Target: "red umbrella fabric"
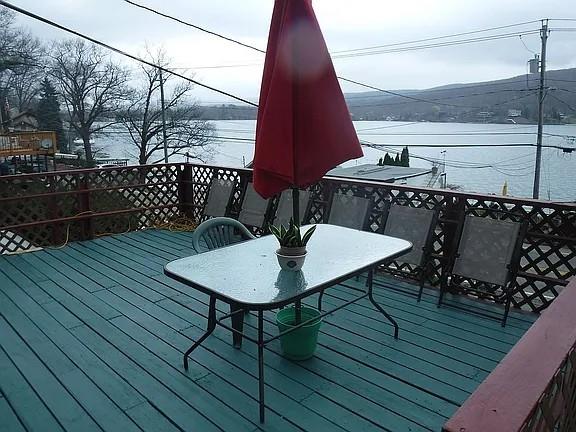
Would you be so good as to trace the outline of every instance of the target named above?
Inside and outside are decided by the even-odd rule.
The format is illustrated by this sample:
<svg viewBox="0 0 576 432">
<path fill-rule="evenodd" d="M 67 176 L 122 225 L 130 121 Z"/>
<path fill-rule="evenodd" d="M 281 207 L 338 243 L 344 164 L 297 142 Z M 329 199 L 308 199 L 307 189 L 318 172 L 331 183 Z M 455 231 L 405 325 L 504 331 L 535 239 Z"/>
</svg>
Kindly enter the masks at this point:
<svg viewBox="0 0 576 432">
<path fill-rule="evenodd" d="M 311 0 L 276 0 L 271 23 L 260 96 L 256 133 L 256 144 L 254 162 L 254 188 L 263 198 L 269 198 L 290 187 L 304 188 L 318 181 L 326 172 L 345 161 L 364 156 L 354 128 L 323 37 L 312 7 Z"/>
</svg>

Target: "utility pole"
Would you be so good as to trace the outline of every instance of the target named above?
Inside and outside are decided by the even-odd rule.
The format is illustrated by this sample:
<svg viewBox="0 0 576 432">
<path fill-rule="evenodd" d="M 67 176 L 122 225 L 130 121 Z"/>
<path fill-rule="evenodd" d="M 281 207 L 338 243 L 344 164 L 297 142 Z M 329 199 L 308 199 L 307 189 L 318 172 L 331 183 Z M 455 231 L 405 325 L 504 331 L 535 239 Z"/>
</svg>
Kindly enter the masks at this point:
<svg viewBox="0 0 576 432">
<path fill-rule="evenodd" d="M 537 141 L 535 171 L 533 189 L 533 198 L 538 200 L 539 196 L 542 147 L 543 126 L 544 112 L 544 99 L 546 94 L 545 83 L 546 61 L 546 48 L 548 36 L 548 19 L 542 20 L 542 26 L 540 31 L 541 41 L 540 72 L 538 99 L 538 118 Z"/>
<path fill-rule="evenodd" d="M 160 91 L 161 93 L 161 104 L 162 126 L 163 141 L 164 155 L 164 162 L 168 164 L 168 154 L 167 141 L 166 122 L 165 111 L 164 88 L 164 84 L 162 72 L 162 68 L 158 68 L 159 70 Z"/>
</svg>

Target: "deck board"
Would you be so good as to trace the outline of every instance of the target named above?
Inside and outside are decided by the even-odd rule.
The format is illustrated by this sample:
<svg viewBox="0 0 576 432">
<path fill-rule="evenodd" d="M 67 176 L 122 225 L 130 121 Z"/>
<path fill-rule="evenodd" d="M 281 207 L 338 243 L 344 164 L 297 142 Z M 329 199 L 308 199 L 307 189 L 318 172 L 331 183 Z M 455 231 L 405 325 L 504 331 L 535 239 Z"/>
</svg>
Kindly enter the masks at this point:
<svg viewBox="0 0 576 432">
<path fill-rule="evenodd" d="M 231 346 L 229 332 L 219 327 L 192 356 L 188 373 L 181 366 L 182 352 L 205 331 L 208 297 L 166 277 L 161 270 L 166 262 L 192 253 L 190 234 L 152 230 L 123 234 L 20 255 L 0 256 L 0 431 L 82 430 L 173 431 L 181 430 L 232 431 L 309 431 L 437 431 L 498 363 L 537 317 L 512 311 L 507 328 L 501 328 L 499 322 L 450 307 L 436 308 L 436 291 L 426 289 L 422 302 L 400 290 L 414 292 L 412 285 L 381 277 L 374 296 L 400 322 L 400 340 L 394 341 L 390 327 L 368 303 L 357 303 L 324 319 L 317 354 L 309 361 L 297 363 L 282 358 L 277 340 L 265 354 L 267 421 L 263 426 L 257 422 L 257 348 L 247 340 L 240 351 Z M 329 290 L 324 298 L 324 306 L 336 306 L 354 295 L 346 286 L 362 286 L 364 280 L 350 280 Z M 456 297 L 451 302 L 500 314 L 501 308 Z M 265 332 L 271 336 L 277 332 L 273 313 L 265 313 Z M 246 316 L 246 333 L 255 335 L 255 316 Z M 218 304 L 219 313 L 228 313 L 224 304 Z"/>
</svg>

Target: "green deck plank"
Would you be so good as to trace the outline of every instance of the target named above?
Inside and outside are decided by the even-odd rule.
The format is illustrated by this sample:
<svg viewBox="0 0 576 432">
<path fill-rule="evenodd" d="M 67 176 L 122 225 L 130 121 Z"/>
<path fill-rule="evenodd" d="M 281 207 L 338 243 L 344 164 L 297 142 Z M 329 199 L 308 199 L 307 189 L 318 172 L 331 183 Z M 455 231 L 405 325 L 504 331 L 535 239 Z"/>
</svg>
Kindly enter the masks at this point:
<svg viewBox="0 0 576 432">
<path fill-rule="evenodd" d="M 445 300 L 452 301 L 463 306 L 469 306 L 473 308 L 493 314 L 497 318 L 501 318 L 503 313 L 503 306 L 485 301 L 480 301 L 470 297 L 445 293 Z M 522 331 L 526 331 L 537 319 L 539 315 L 535 313 L 517 309 L 518 308 L 511 308 L 509 318 L 507 322 L 506 328 L 515 329 Z M 422 301 L 432 304 L 436 306 L 437 304 L 439 289 L 435 288 L 426 287 L 423 294 Z M 414 285 L 409 282 L 402 281 L 398 284 L 412 292 L 416 289 Z M 483 318 L 480 316 L 467 312 L 468 316 Z M 385 281 L 395 281 L 391 277 Z M 498 319 L 492 321 L 498 322 Z M 456 311 L 453 307 L 451 310 Z"/>
<path fill-rule="evenodd" d="M 114 271 L 115 278 L 120 285 L 130 285 L 135 281 L 141 283 L 145 286 L 154 286 L 158 293 L 165 296 L 169 296 L 179 294 L 168 286 L 160 283 L 150 276 L 152 274 L 158 275 L 148 270 L 149 275 L 143 274 L 131 267 L 114 260 L 104 255 L 97 250 L 93 250 L 85 246 L 82 250 L 69 250 L 70 254 L 83 263 L 92 267 L 92 268 L 102 272 L 108 271 L 109 272 Z"/>
<path fill-rule="evenodd" d="M 69 329 L 83 324 L 83 322 L 59 303 L 55 301 L 42 304 L 42 308 L 52 316 L 57 316 L 60 323 L 64 328 Z"/>
<path fill-rule="evenodd" d="M 410 405 L 410 403 L 408 400 L 404 399 L 401 401 L 405 404 Z M 154 316 L 158 316 L 162 314 L 160 313 L 156 311 L 157 312 L 153 312 Z M 198 328 L 198 332 L 200 333 L 203 331 L 199 329 Z M 180 347 L 185 346 L 184 344 L 181 344 Z M 210 343 L 208 341 L 204 343 L 206 344 Z M 253 361 L 253 365 L 255 365 L 254 359 Z M 161 333 L 164 334 L 166 334 L 166 332 Z M 155 304 L 154 306 L 156 306 Z M 422 408 L 421 406 L 420 408 Z M 452 409 L 451 411 L 453 411 Z"/>
<path fill-rule="evenodd" d="M 49 266 L 62 275 L 74 280 L 75 283 L 83 287 L 83 289 L 89 292 L 93 292 L 107 288 L 96 281 L 88 277 L 83 273 L 79 272 L 75 266 L 70 266 L 54 255 L 54 251 L 41 251 L 41 258 L 44 263 Z"/>
<path fill-rule="evenodd" d="M 68 357 L 74 363 L 88 376 L 123 410 L 143 402 L 144 398 L 140 395 L 102 362 L 78 340 L 68 332 L 64 330 L 65 326 L 69 321 L 61 311 L 66 310 L 67 314 L 71 313 L 62 306 L 61 309 L 53 309 L 51 314 L 34 303 L 31 298 L 27 298 L 24 292 L 17 289 L 11 289 L 8 295 L 15 304 L 27 315 L 34 317 L 34 322 Z"/>
<path fill-rule="evenodd" d="M 476 355 L 476 353 L 470 351 L 468 347 L 464 348 L 458 344 L 446 337 L 438 337 L 438 335 L 420 334 L 419 327 L 405 322 L 401 319 L 397 319 L 400 327 L 399 339 L 415 345 L 419 347 L 445 356 L 450 359 L 462 362 L 470 366 L 476 367 L 484 371 L 491 371 L 497 363 L 495 360 Z M 384 344 L 390 342 L 388 338 L 392 332 L 392 328 L 385 323 L 380 317 L 374 318 L 370 316 L 371 311 L 363 309 L 357 309 L 353 306 L 347 308 L 350 313 L 346 318 L 352 323 L 359 324 L 362 328 L 362 332 L 369 332 L 377 335 L 378 339 Z M 329 295 L 325 295 L 326 305 L 335 306 L 341 304 L 341 301 L 332 302 Z M 396 319 L 394 312 L 390 311 Z M 382 336 L 378 335 L 383 332 Z"/>
<path fill-rule="evenodd" d="M 151 373 L 156 372 L 156 368 L 151 368 L 150 373 L 139 365 L 147 363 L 137 356 L 134 356 L 135 360 L 128 356 L 118 347 L 87 326 L 81 326 L 71 330 L 79 339 L 105 362 L 141 393 L 146 395 L 149 401 L 159 408 L 181 428 L 185 430 L 193 429 L 205 431 L 223 430 L 196 410 L 196 407 L 189 404 L 174 393 L 160 382 Z M 242 429 L 239 422 L 239 429 Z"/>
<path fill-rule="evenodd" d="M 400 308 L 407 311 L 416 310 L 421 313 L 423 317 L 427 317 L 433 321 L 437 321 L 437 316 L 444 320 L 439 323 L 458 329 L 463 329 L 475 332 L 491 338 L 514 341 L 525 332 L 525 329 L 518 328 L 513 325 L 501 326 L 499 321 L 482 317 L 478 315 L 455 309 L 450 309 L 455 315 L 443 313 L 446 308 L 438 308 L 436 301 L 432 302 L 425 298 L 419 304 L 415 298 L 411 298 L 392 289 L 375 287 L 375 297 L 389 299 L 395 303 Z M 519 316 L 520 314 L 516 311 L 512 311 L 510 316 Z"/>
<path fill-rule="evenodd" d="M 400 327 L 401 332 L 410 332 L 413 334 L 422 336 L 430 340 L 433 340 L 469 353 L 475 357 L 479 357 L 494 362 L 499 362 L 504 354 L 500 351 L 485 346 L 480 352 L 476 343 L 471 341 L 475 338 L 472 332 L 467 339 L 465 333 L 459 337 L 429 328 L 425 327 L 421 324 L 412 322 L 413 318 L 411 314 L 407 314 L 389 308 L 385 302 L 380 301 L 380 303 L 385 309 L 392 310 L 392 317 L 397 320 Z M 355 319 L 366 321 L 368 327 L 374 327 L 378 322 L 382 321 L 385 326 L 379 326 L 378 328 L 389 334 L 391 332 L 377 314 L 373 314 L 374 310 L 370 303 L 366 302 L 366 304 L 354 304 L 347 308 L 353 315 Z M 327 300 L 327 304 L 341 304 L 342 300 L 354 297 L 354 293 L 336 292 L 333 290 L 327 292 L 331 298 Z"/>
<path fill-rule="evenodd" d="M 183 252 L 189 254 L 194 252 L 193 246 L 191 241 L 185 243 L 171 237 L 170 238 L 166 238 L 162 236 L 155 235 L 147 231 L 143 231 L 140 235 L 136 237 L 137 241 L 144 245 L 146 245 L 149 247 L 154 247 L 162 251 L 171 252 L 171 253 L 175 250 Z"/>
<path fill-rule="evenodd" d="M 308 430 L 315 430 L 319 427 L 325 426 L 327 425 L 318 425 L 316 421 L 316 423 L 311 423 L 312 419 L 310 413 L 306 416 L 303 412 L 303 417 L 306 421 L 306 423 L 300 425 Z M 283 400 L 275 401 L 273 397 L 275 393 L 270 394 L 270 392 L 268 389 L 268 400 L 272 399 L 272 402 L 276 402 L 275 406 L 282 406 L 285 411 L 288 408 L 289 404 L 287 400 Z M 296 415 L 298 411 L 302 412 L 302 408 L 296 404 L 292 403 L 294 405 L 291 412 L 286 413 L 284 412 L 279 413 L 284 416 L 289 415 Z M 405 419 L 400 418 L 396 417 L 394 421 L 402 428 L 407 424 L 412 424 L 411 422 L 405 423 Z M 175 356 L 172 361 L 180 361 L 181 357 L 181 353 L 174 351 Z M 209 375 L 209 376 L 200 380 L 201 381 L 207 381 L 215 379 L 214 375 Z M 349 401 L 354 400 L 354 395 L 349 393 L 348 398 Z M 256 385 L 253 381 L 251 388 L 255 391 L 256 389 Z M 162 330 L 161 334 L 166 337 L 167 332 Z M 388 415 L 388 421 L 392 422 L 392 416 Z M 119 321 L 119 320 L 123 321 L 121 317 L 117 319 L 112 321 Z M 255 403 L 253 401 L 252 406 L 253 411 Z M 194 356 L 198 355 L 196 352 L 192 357 L 194 360 Z M 253 366 L 257 365 L 253 359 Z M 154 316 L 160 315 L 157 311 Z M 125 313 L 129 313 L 127 310 L 123 309 Z M 146 318 L 144 316 L 144 322 L 146 322 Z M 382 412 L 386 411 L 383 407 Z M 102 295 L 106 295 L 106 293 L 101 293 Z M 138 314 L 140 315 L 145 315 L 142 313 Z M 331 427 L 333 428 L 336 426 L 332 425 Z M 270 374 L 268 372 L 268 379 Z M 119 307 L 115 302 L 114 304 Z M 132 312 L 131 316 L 135 313 Z M 357 399 L 363 399 L 358 397 Z M 136 311 L 136 316 L 138 313 Z M 121 301 L 123 300 L 118 300 Z M 403 401 L 406 402 L 408 401 Z"/>
<path fill-rule="evenodd" d="M 210 392 L 242 414 L 256 423 L 256 414 L 258 407 L 257 396 L 257 384 L 253 377 L 249 377 L 243 369 L 214 355 L 199 354 L 204 350 L 199 349 L 191 358 L 191 368 L 203 367 L 202 364 L 209 365 L 212 372 L 196 380 L 195 383 Z M 182 353 L 170 345 L 165 341 L 171 336 L 161 330 L 162 338 L 151 332 L 150 325 L 146 329 L 135 322 L 125 317 L 121 317 L 112 321 L 117 327 L 137 340 L 164 360 L 170 367 L 181 368 Z M 334 425 L 330 425 L 324 420 L 310 416 L 306 409 L 295 402 L 290 402 L 283 398 L 275 397 L 275 393 L 268 387 L 267 392 L 267 401 L 273 400 L 277 406 L 282 406 L 281 412 L 267 411 L 266 430 L 300 430 L 295 425 L 288 423 L 287 419 L 300 415 L 305 416 L 306 430 L 339 429 Z M 184 347 L 191 342 L 187 341 Z M 198 357 L 205 361 L 200 362 Z M 175 331 L 172 335 L 178 335 Z"/>
<path fill-rule="evenodd" d="M 497 339 L 496 335 L 488 336 L 483 333 L 481 329 L 487 327 L 502 329 L 499 322 L 478 317 L 474 317 L 476 330 L 466 329 L 464 323 L 458 327 L 452 318 L 454 314 L 456 319 L 461 315 L 470 315 L 463 312 L 454 310 L 452 315 L 445 314 L 445 308 L 428 309 L 424 307 L 419 311 L 416 304 L 412 305 L 401 302 L 394 298 L 393 294 L 380 292 L 375 295 L 375 299 L 386 309 L 394 310 L 396 316 L 419 327 L 423 327 L 439 335 L 447 335 L 456 340 L 467 342 L 472 342 L 477 346 L 481 346 L 491 350 L 506 353 L 509 349 L 511 343 L 515 343 L 518 338 L 511 335 L 507 342 L 502 330 Z M 327 291 L 333 296 L 345 300 L 352 297 L 356 294 L 351 291 L 347 291 L 345 287 L 338 287 Z M 371 309 L 373 308 L 367 301 L 358 305 Z M 454 325 L 447 324 L 441 321 L 444 317 Z M 345 283 L 353 285 L 352 280 Z"/>
<path fill-rule="evenodd" d="M 21 336 L 36 354 L 58 379 L 66 389 L 82 406 L 104 430 L 114 430 L 114 426 L 124 431 L 138 431 L 135 426 L 118 407 L 111 402 L 107 395 L 98 388 L 67 356 L 32 323 L 23 312 L 17 309 L 15 304 L 0 292 L 0 310 L 3 316 L 18 327 Z M 36 340 L 39 333 L 46 341 L 40 345 Z M 66 369 L 62 371 L 62 365 L 66 365 Z"/>
<path fill-rule="evenodd" d="M 175 243 L 181 246 L 181 250 L 188 248 L 193 249 L 192 244 L 192 232 L 171 231 L 163 230 L 146 230 L 145 233 L 151 236 L 162 238 Z"/>
<path fill-rule="evenodd" d="M 164 322 L 174 322 L 173 316 L 167 312 L 162 313 L 159 307 L 153 311 L 154 317 L 148 316 L 146 312 L 129 303 L 128 300 L 135 301 L 132 297 L 123 299 L 119 297 L 114 298 L 110 293 L 101 293 L 101 297 L 106 297 L 110 302 L 123 311 L 126 317 L 147 329 L 155 332 L 156 337 L 151 339 L 147 336 L 148 342 L 144 346 L 149 348 L 150 344 L 159 344 L 165 348 L 164 343 L 160 343 L 159 338 L 166 339 L 181 326 L 170 327 Z M 192 359 L 193 363 L 197 364 L 189 369 L 196 372 L 204 372 L 204 364 L 212 366 L 216 364 L 223 365 L 218 371 L 226 367 L 232 369 L 232 364 L 224 364 L 221 360 L 202 351 L 202 346 Z M 255 398 L 257 387 L 256 381 L 252 379 L 246 380 L 247 376 L 243 376 L 243 370 L 231 370 L 226 372 L 227 378 L 235 382 L 244 377 L 242 389 L 249 392 Z M 139 341 L 147 335 L 121 317 L 110 322 L 131 330 L 130 335 L 137 334 L 140 336 L 133 338 Z M 279 398 L 274 391 L 271 396 L 279 399 L 277 405 L 286 410 L 290 408 L 303 409 L 299 405 L 285 398 Z M 182 360 L 181 352 L 173 348 L 169 350 L 171 363 L 180 365 Z M 306 427 L 315 428 L 319 426 L 319 420 L 312 416 L 305 416 Z M 247 410 L 246 414 L 253 419 L 257 405 L 256 399 L 247 404 Z M 286 390 L 291 392 L 298 382 L 282 383 L 287 385 Z M 211 382 L 218 378 L 212 375 L 221 373 L 214 371 L 210 376 Z M 301 392 L 297 395 L 300 399 L 310 394 Z M 180 346 L 191 346 L 191 341 L 185 341 Z M 195 356 L 199 355 L 206 361 L 198 362 Z M 138 303 L 141 307 L 145 300 L 141 299 Z M 268 372 L 268 386 L 272 380 Z M 329 425 L 320 423 L 324 427 Z M 256 367 L 255 361 L 252 365 Z M 203 377 L 201 380 L 206 381 Z"/>
<path fill-rule="evenodd" d="M 135 423 L 139 425 L 142 430 L 154 432 L 180 432 L 183 430 L 171 423 L 167 417 L 149 402 L 145 401 L 125 411 L 127 415 L 131 417 Z"/>
<path fill-rule="evenodd" d="M 113 251 L 107 248 L 105 244 L 100 244 L 96 241 L 79 245 L 72 244 L 70 248 L 83 252 L 90 251 L 87 253 L 98 254 L 103 257 L 107 257 L 117 263 L 130 268 L 144 275 L 150 275 L 162 272 L 162 266 L 153 264 L 148 260 L 143 259 L 133 254 L 129 256 L 126 256 L 126 251 L 122 249 Z"/>
<path fill-rule="evenodd" d="M 43 273 L 39 271 L 33 266 L 25 266 L 26 273 L 31 281 L 39 282 L 44 281 L 49 279 L 49 277 Z M 15 255 L 6 255 L 8 256 L 3 255 L 2 258 L 11 263 L 15 262 L 22 264 L 22 254 L 17 254 Z"/>
<path fill-rule="evenodd" d="M 319 359 L 326 365 L 337 365 L 338 369 L 317 368 L 313 362 L 302 363 L 302 366 L 313 372 L 317 373 L 317 377 L 300 373 L 297 367 L 290 368 L 289 373 L 294 375 L 298 374 L 298 379 L 307 385 L 312 385 L 315 381 L 326 382 L 325 378 L 329 378 L 333 382 L 351 388 L 364 385 L 366 389 L 377 390 L 367 384 L 376 383 L 387 393 L 392 389 L 393 395 L 386 400 L 394 399 L 394 394 L 401 397 L 396 401 L 408 407 L 413 406 L 413 402 L 419 404 L 420 408 L 429 409 L 436 412 L 440 412 L 446 415 L 453 412 L 454 406 L 436 398 L 431 397 L 423 392 L 415 391 L 413 387 L 390 376 L 367 369 L 360 374 L 358 366 L 345 359 L 341 360 L 332 357 Z M 219 348 L 216 352 L 227 352 L 232 356 L 236 350 L 230 349 L 229 337 L 224 333 L 224 337 L 209 338 L 204 344 L 208 347 L 214 346 Z M 274 353 L 267 353 L 268 357 L 267 363 L 280 370 L 284 369 L 291 364 L 282 357 Z M 182 316 L 191 315 L 191 311 L 176 303 L 170 304 L 170 299 L 160 305 Z M 249 342 L 245 342 L 242 349 L 242 353 L 248 353 L 252 358 L 252 368 L 255 374 L 256 349 L 255 345 Z M 200 323 L 193 328 L 186 329 L 184 333 L 195 339 L 201 335 L 203 331 L 200 327 L 205 323 L 205 318 L 201 316 Z M 319 391 L 323 386 L 313 385 L 314 390 Z M 354 376 L 365 379 L 365 383 L 359 382 Z M 371 392 L 366 391 L 366 397 L 372 397 Z M 181 349 L 185 344 L 174 345 Z M 248 327 L 251 323 L 244 324 Z M 272 346 L 277 348 L 277 344 Z M 381 397 L 375 392 L 377 397 Z"/>
<path fill-rule="evenodd" d="M 103 288 L 107 288 L 113 286 L 117 284 L 116 280 L 108 277 L 108 275 L 93 271 L 92 272 L 88 266 L 82 269 L 82 274 L 94 281 Z M 77 263 L 74 259 L 69 257 L 67 253 L 68 248 L 55 251 L 47 250 L 45 252 L 57 259 L 71 264 L 74 269 L 78 270 Z"/>
<path fill-rule="evenodd" d="M 51 372 L 28 347 L 25 343 L 11 328 L 5 319 L 0 315 L 0 329 L 2 329 L 2 349 L 17 367 L 19 371 L 31 385 L 46 405 L 54 414 L 65 429 L 88 431 L 100 431 L 101 429 L 80 405 L 61 384 Z"/>
<path fill-rule="evenodd" d="M 118 249 L 124 250 L 128 249 L 142 257 L 149 259 L 173 260 L 173 254 L 153 248 L 152 248 L 145 244 L 139 242 L 136 238 L 124 236 L 114 236 L 112 237 L 106 237 L 102 239 L 109 245 Z"/>
<path fill-rule="evenodd" d="M 90 305 L 90 307 L 97 309 L 101 315 L 108 318 L 112 318 L 119 315 L 119 313 L 92 295 L 81 286 L 77 284 L 71 279 L 64 276 L 49 266 L 41 259 L 41 251 L 24 254 L 22 256 L 29 265 L 35 266 L 44 273 L 50 276 L 50 280 L 38 282 L 38 286 L 45 290 L 46 293 L 52 296 L 52 289 L 59 287 L 64 287 L 75 296 Z M 3 265 L 0 259 L 0 267 Z"/>
<path fill-rule="evenodd" d="M 156 284 L 156 280 L 151 280 L 147 277 L 135 271 L 108 259 L 97 254 L 91 254 L 86 252 L 82 253 L 74 251 L 67 251 L 67 253 L 77 261 L 77 268 L 81 272 L 88 268 L 101 274 L 106 274 L 114 271 L 114 276 L 115 286 L 120 285 L 136 289 L 140 287 L 142 280 L 146 284 Z M 157 293 L 154 301 L 158 301 L 170 295 L 175 295 L 174 291 L 169 288 L 162 285 L 157 287 Z"/>
<path fill-rule="evenodd" d="M 0 396 L 0 431 L 13 432 L 25 432 L 26 430 L 20 421 L 7 400 Z"/>
<path fill-rule="evenodd" d="M 0 275 L 17 284 L 6 293 L 49 339 L 40 343 L 29 325 L 15 324 L 13 328 L 31 338 L 33 348 L 56 345 L 66 358 L 82 369 L 59 370 L 59 377 L 72 390 L 75 383 L 95 384 L 109 400 L 124 410 L 126 422 L 145 430 L 188 429 L 199 421 L 210 430 L 225 429 L 238 424 L 244 430 L 332 430 L 338 426 L 345 430 L 437 430 L 530 326 L 537 316 L 510 311 L 509 325 L 502 329 L 497 321 L 448 307 L 436 308 L 437 291 L 426 289 L 421 303 L 405 293 L 386 288 L 375 288 L 375 297 L 401 324 L 401 341 L 393 341 L 390 328 L 368 302 L 353 305 L 326 318 L 322 328 L 316 357 L 300 364 L 287 361 L 280 354 L 277 340 L 266 353 L 267 423 L 261 428 L 257 421 L 257 351 L 255 345 L 246 340 L 241 351 L 232 348 L 230 332 L 220 328 L 193 354 L 189 375 L 181 370 L 181 352 L 205 331 L 208 297 L 163 275 L 162 267 L 170 260 L 193 254 L 190 233 L 174 233 L 163 230 L 150 230 L 121 234 L 69 245 L 61 249 L 0 258 Z M 25 377 L 13 366 L 31 403 L 44 408 L 44 416 L 55 421 L 43 398 L 37 397 Z M 336 305 L 353 294 L 342 285 L 329 290 L 324 304 Z M 138 402 L 122 405 L 117 389 L 103 385 L 110 380 L 128 387 Z M 204 393 L 216 406 L 193 404 L 193 391 Z M 265 314 L 265 333 L 277 334 L 273 312 Z M 394 284 L 409 292 L 414 292 L 414 285 L 385 278 L 385 284 Z M 93 408 L 90 414 L 107 430 L 111 424 L 100 418 L 104 413 Z M 255 316 L 246 317 L 245 331 L 254 337 Z M 78 386 L 73 398 L 89 402 L 83 384 Z M 22 397 L 9 399 L 16 412 L 28 401 Z M 479 309 L 499 313 L 500 307 L 479 302 Z M 477 302 L 457 296 L 455 302 L 477 306 Z M 227 311 L 224 303 L 217 303 L 220 313 Z M 105 288 L 91 294 L 94 284 Z M 48 365 L 58 357 L 52 351 Z M 363 280 L 351 283 L 361 287 Z"/>
<path fill-rule="evenodd" d="M 64 431 L 56 419 L 13 363 L 7 356 L 1 348 L 0 342 L 0 393 L 5 396 L 5 399 L 11 403 L 16 413 L 20 419 L 26 430 L 33 432 L 42 432 L 47 430 L 57 432 Z"/>
</svg>

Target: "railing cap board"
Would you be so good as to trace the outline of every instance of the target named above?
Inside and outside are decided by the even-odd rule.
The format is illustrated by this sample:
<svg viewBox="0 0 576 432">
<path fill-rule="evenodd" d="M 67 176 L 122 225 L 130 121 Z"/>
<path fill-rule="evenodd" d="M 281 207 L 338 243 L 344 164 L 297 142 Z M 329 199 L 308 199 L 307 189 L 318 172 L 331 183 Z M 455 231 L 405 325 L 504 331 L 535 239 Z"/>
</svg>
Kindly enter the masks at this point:
<svg viewBox="0 0 576 432">
<path fill-rule="evenodd" d="M 544 312 L 494 370 L 448 421 L 443 428 L 443 432 L 517 432 L 536 406 L 537 402 L 560 367 L 571 349 L 576 343 L 576 277 L 563 290 L 558 297 Z"/>
</svg>

